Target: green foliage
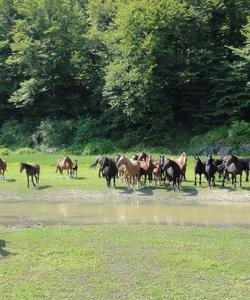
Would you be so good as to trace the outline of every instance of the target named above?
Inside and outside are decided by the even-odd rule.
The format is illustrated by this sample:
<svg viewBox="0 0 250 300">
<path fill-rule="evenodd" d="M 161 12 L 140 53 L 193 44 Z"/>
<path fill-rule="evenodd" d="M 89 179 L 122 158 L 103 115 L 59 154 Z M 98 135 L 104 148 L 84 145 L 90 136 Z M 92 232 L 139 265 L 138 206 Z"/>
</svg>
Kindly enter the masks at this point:
<svg viewBox="0 0 250 300">
<path fill-rule="evenodd" d="M 11 120 L 4 123 L 0 129 L 0 144 L 1 144 L 7 147 L 14 148 L 18 146 L 19 147 L 24 147 L 31 144 L 31 138 L 33 127 L 32 129 L 32 124 L 28 121 L 19 122 L 15 120 Z"/>
<path fill-rule="evenodd" d="M 60 148 L 64 148 L 68 145 L 71 145 L 73 138 L 73 134 L 74 130 L 73 121 L 67 120 L 68 121 L 60 120 L 55 120 L 47 119 L 43 121 L 42 121 L 38 127 L 37 132 L 37 133 L 41 139 L 43 145 L 48 146 L 46 147 L 57 146 Z"/>
<path fill-rule="evenodd" d="M 114 143 L 108 140 L 98 140 L 87 144 L 84 148 L 83 155 L 104 155 L 112 153 L 114 153 L 118 150 L 117 149 L 114 144 Z"/>
<path fill-rule="evenodd" d="M 233 122 L 228 131 L 228 141 L 232 144 L 236 146 L 236 147 L 242 144 L 250 144 L 250 123 L 248 123 L 244 121 L 237 121 Z"/>
<path fill-rule="evenodd" d="M 5 155 L 9 155 L 10 154 L 10 150 L 6 148 L 1 148 L 0 146 L 0 156 Z"/>
<path fill-rule="evenodd" d="M 94 140 L 103 139 L 118 140 L 122 148 L 131 147 L 131 143 L 136 143 L 144 146 L 178 144 L 176 134 L 190 136 L 239 120 L 247 121 L 250 110 L 249 57 L 250 33 L 249 0 L 228 1 L 224 0 L 185 1 L 165 0 L 104 0 L 60 0 L 56 1 L 40 0 L 0 0 L 0 97 L 1 125 L 11 118 L 20 122 L 28 117 L 33 125 L 32 130 L 23 130 L 24 135 L 19 146 L 29 146 L 28 136 L 34 132 L 38 124 L 46 146 L 61 145 L 78 149 Z M 19 142 L 19 138 L 8 136 L 0 137 L 0 142 L 13 147 Z M 60 139 L 56 122 L 51 120 L 57 120 L 64 131 Z"/>
<path fill-rule="evenodd" d="M 19 155 L 24 155 L 24 154 L 28 155 L 36 153 L 36 150 L 26 147 L 22 148 L 21 148 L 15 151 L 16 154 Z"/>
</svg>

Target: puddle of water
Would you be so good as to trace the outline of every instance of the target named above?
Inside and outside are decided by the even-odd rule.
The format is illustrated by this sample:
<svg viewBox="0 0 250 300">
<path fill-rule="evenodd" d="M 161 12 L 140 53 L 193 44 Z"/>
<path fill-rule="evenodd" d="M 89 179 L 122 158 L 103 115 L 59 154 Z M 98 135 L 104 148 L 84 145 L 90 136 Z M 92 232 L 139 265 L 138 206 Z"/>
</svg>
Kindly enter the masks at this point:
<svg viewBox="0 0 250 300">
<path fill-rule="evenodd" d="M 23 226 L 37 224 L 69 224 L 73 225 L 92 224 L 178 224 L 183 225 L 190 224 L 194 225 L 215 226 L 223 225 L 230 226 L 250 226 L 250 205 L 245 203 L 239 203 L 235 204 L 229 203 L 224 203 L 221 205 L 183 205 L 181 204 L 175 205 L 160 203 L 148 203 L 132 200 L 125 203 L 105 203 L 93 204 L 77 202 L 61 202 L 57 203 L 49 202 L 44 203 L 40 202 L 32 203 L 23 202 L 7 203 L 0 203 L 0 225 L 18 225 Z"/>
</svg>

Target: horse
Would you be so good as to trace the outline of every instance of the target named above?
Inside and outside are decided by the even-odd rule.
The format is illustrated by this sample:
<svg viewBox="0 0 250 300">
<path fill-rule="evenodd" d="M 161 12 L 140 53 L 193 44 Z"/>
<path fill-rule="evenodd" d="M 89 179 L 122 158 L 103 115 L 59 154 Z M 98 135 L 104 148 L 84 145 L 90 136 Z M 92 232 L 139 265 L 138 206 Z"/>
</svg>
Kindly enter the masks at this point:
<svg viewBox="0 0 250 300">
<path fill-rule="evenodd" d="M 67 170 L 67 175 L 70 177 L 72 177 L 72 171 L 73 165 L 74 165 L 72 161 L 69 157 L 70 156 L 66 156 L 63 158 L 58 160 L 57 163 L 56 170 L 56 174 L 59 171 L 62 177 L 63 173 L 63 170 Z"/>
<path fill-rule="evenodd" d="M 78 162 L 76 159 L 75 162 L 73 165 L 72 169 L 71 174 L 73 178 L 77 178 L 78 172 Z"/>
<path fill-rule="evenodd" d="M 104 176 L 105 176 L 107 184 L 107 186 L 109 189 L 111 184 L 111 180 L 113 177 L 114 188 L 115 186 L 115 179 L 118 173 L 118 169 L 115 162 L 111 159 L 106 157 L 103 157 L 102 162 L 102 171 Z"/>
<path fill-rule="evenodd" d="M 222 166 L 219 166 L 219 168 L 224 168 L 224 175 L 222 183 L 222 187 L 224 187 L 225 180 L 229 173 L 233 177 L 231 178 L 233 187 L 236 187 L 237 175 L 240 175 L 240 188 L 242 184 L 242 170 L 243 166 L 241 161 L 236 156 L 232 155 L 228 158 L 228 159 L 223 162 Z"/>
<path fill-rule="evenodd" d="M 148 157 L 149 159 L 149 156 L 144 152 L 143 152 L 138 155 L 138 159 L 136 160 L 141 161 L 145 161 L 145 163 Z"/>
<path fill-rule="evenodd" d="M 31 175 L 31 180 L 33 184 L 34 187 L 39 187 L 39 182 L 40 170 L 40 166 L 38 164 L 32 165 L 27 164 L 22 162 L 21 164 L 20 162 L 20 174 L 24 169 L 26 170 L 27 178 L 27 186 L 29 189 L 29 178 Z M 34 182 L 33 177 L 35 177 L 36 181 L 36 185 Z"/>
<path fill-rule="evenodd" d="M 183 152 L 180 156 L 179 158 L 171 157 L 170 159 L 176 162 L 179 166 L 181 170 L 181 182 L 184 177 L 185 182 L 186 180 L 187 182 L 186 178 L 186 174 L 187 160 L 188 158 L 185 152 Z"/>
<path fill-rule="evenodd" d="M 146 186 L 146 180 L 148 175 L 149 185 L 149 187 L 152 182 L 152 174 L 155 167 L 153 163 L 153 161 L 151 157 L 150 158 L 146 158 L 146 161 L 139 161 L 140 165 L 140 179 L 144 174 L 144 183 Z"/>
<path fill-rule="evenodd" d="M 130 191 L 131 187 L 131 183 L 132 185 L 135 181 L 137 182 L 137 186 L 139 186 L 140 170 L 141 169 L 140 164 L 138 161 L 132 161 L 127 158 L 123 155 L 119 158 L 119 160 L 117 164 L 118 169 L 122 166 L 124 166 L 126 177 L 126 179 L 128 184 L 128 188 Z M 132 184 L 132 180 L 133 178 L 133 182 Z"/>
<path fill-rule="evenodd" d="M 242 171 L 245 171 L 246 175 L 246 182 L 250 181 L 249 180 L 250 163 L 250 158 L 239 158 L 240 163 L 242 166 Z"/>
<path fill-rule="evenodd" d="M 176 161 L 170 159 L 166 159 L 164 163 L 164 164 L 163 168 L 166 173 L 166 174 L 170 181 L 171 179 L 173 182 L 173 188 L 175 191 L 175 188 L 180 189 L 180 187 L 182 171 L 179 165 Z"/>
<path fill-rule="evenodd" d="M 126 174 L 125 171 L 125 166 L 123 165 L 122 164 L 119 168 L 117 165 L 119 160 L 121 156 L 122 155 L 116 155 L 115 160 L 116 165 L 118 169 L 118 173 L 117 176 L 119 179 L 123 179 Z M 133 158 L 132 159 L 133 161 Z"/>
<path fill-rule="evenodd" d="M 198 173 L 199 177 L 199 185 L 201 185 L 201 178 L 202 174 L 204 174 L 206 178 L 207 179 L 208 179 L 207 176 L 205 169 L 205 161 L 201 161 L 200 157 L 199 156 L 195 156 L 194 158 L 196 161 L 194 170 L 195 176 L 195 180 L 194 184 L 196 187 L 197 181 L 196 177 Z"/>
<path fill-rule="evenodd" d="M 7 162 L 3 160 L 0 158 L 0 174 L 2 177 L 4 181 L 5 179 L 5 173 L 7 170 Z"/>
<path fill-rule="evenodd" d="M 154 165 L 153 174 L 155 182 L 155 186 L 157 189 L 160 185 L 160 182 L 162 174 L 162 168 L 160 162 L 161 161 L 157 161 L 153 163 Z"/>
<path fill-rule="evenodd" d="M 207 159 L 205 163 L 205 170 L 207 177 L 209 187 L 211 188 L 211 186 L 215 187 L 215 173 L 217 172 L 218 168 L 217 166 L 216 168 L 215 162 L 211 154 L 208 154 L 207 157 Z"/>
</svg>

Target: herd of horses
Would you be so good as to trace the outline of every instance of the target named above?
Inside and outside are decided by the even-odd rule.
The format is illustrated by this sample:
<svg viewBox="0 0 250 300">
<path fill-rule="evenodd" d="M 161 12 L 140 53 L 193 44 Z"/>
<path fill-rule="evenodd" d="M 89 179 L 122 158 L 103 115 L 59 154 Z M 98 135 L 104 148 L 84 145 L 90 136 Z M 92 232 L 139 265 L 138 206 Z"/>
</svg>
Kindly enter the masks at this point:
<svg viewBox="0 0 250 300">
<path fill-rule="evenodd" d="M 102 174 L 106 179 L 107 187 L 110 187 L 112 177 L 115 185 L 115 179 L 119 178 L 126 181 L 128 185 L 128 189 L 131 189 L 133 185 L 139 186 L 142 177 L 144 176 L 144 184 L 146 185 L 147 179 L 151 187 L 154 179 L 156 189 L 162 180 L 165 184 L 167 179 L 170 185 L 172 182 L 173 189 L 180 189 L 182 181 L 186 181 L 186 171 L 188 158 L 185 152 L 182 153 L 179 158 L 171 157 L 165 157 L 164 155 L 160 155 L 159 159 L 154 159 L 144 152 L 136 156 L 135 154 L 131 159 L 129 159 L 123 155 L 117 155 L 114 159 L 103 156 L 104 157 L 98 157 L 91 167 L 96 167 L 99 163 L 99 178 Z M 215 175 L 218 174 L 219 178 L 223 177 L 222 184 L 224 188 L 226 178 L 228 181 L 231 177 L 233 187 L 236 187 L 237 174 L 240 176 L 240 188 L 242 184 L 242 174 L 244 170 L 246 173 L 246 180 L 248 182 L 250 166 L 250 158 L 239 158 L 233 155 L 224 156 L 218 159 L 214 159 L 211 154 L 207 154 L 207 158 L 204 162 L 197 156 L 195 156 L 195 169 L 194 167 L 195 179 L 194 184 L 197 185 L 197 175 L 199 175 L 199 183 L 201 186 L 201 178 L 204 174 L 210 188 L 215 186 Z"/>
<path fill-rule="evenodd" d="M 143 151 L 140 155 L 135 155 L 130 159 L 123 155 L 118 155 L 114 158 L 110 158 L 105 156 L 98 157 L 94 163 L 89 167 L 93 168 L 99 165 L 99 170 L 98 177 L 106 177 L 106 182 L 108 189 L 111 185 L 112 178 L 114 187 L 116 183 L 116 178 L 126 181 L 130 191 L 135 184 L 138 188 L 144 176 L 144 186 L 148 182 L 150 187 L 154 182 L 157 189 L 162 181 L 166 184 L 166 180 L 171 184 L 174 190 L 181 188 L 182 181 L 186 181 L 186 173 L 188 157 L 184 151 L 178 158 L 174 157 L 166 157 L 162 154 L 158 159 L 154 159 Z M 195 166 L 194 171 L 195 177 L 194 184 L 197 185 L 197 175 L 199 175 L 199 183 L 201 186 L 201 179 L 203 174 L 210 188 L 215 186 L 215 179 L 216 173 L 222 180 L 222 186 L 225 186 L 225 180 L 231 180 L 233 187 L 236 187 L 237 175 L 240 175 L 240 188 L 242 184 L 242 174 L 244 170 L 246 174 L 246 181 L 249 181 L 250 162 L 250 158 L 239 158 L 234 155 L 230 155 L 224 156 L 218 159 L 214 159 L 211 154 L 207 154 L 207 159 L 203 161 L 197 156 L 195 156 Z M 58 172 L 62 176 L 65 169 L 69 178 L 77 178 L 78 168 L 78 164 L 77 159 L 73 162 L 68 155 L 57 161 L 56 170 L 56 175 Z M 27 187 L 29 188 L 30 179 L 34 187 L 39 187 L 40 167 L 38 164 L 32 165 L 22 162 L 20 165 L 20 172 L 26 170 L 27 180 Z M 0 158 L 0 175 L 4 180 L 7 167 L 7 162 Z"/>
</svg>

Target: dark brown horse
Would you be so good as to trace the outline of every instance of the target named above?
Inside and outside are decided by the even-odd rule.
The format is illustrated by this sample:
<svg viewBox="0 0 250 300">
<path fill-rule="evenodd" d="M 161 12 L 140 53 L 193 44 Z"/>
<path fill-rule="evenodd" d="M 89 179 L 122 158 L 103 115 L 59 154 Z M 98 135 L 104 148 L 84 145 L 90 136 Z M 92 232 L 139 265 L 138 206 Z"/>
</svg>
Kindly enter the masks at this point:
<svg viewBox="0 0 250 300">
<path fill-rule="evenodd" d="M 66 156 L 63 158 L 58 160 L 57 162 L 56 173 L 59 171 L 62 177 L 63 173 L 63 170 L 67 170 L 67 175 L 70 177 L 72 177 L 72 170 L 74 165 L 72 161 L 69 157 L 70 156 Z"/>
<path fill-rule="evenodd" d="M 0 158 L 0 174 L 2 177 L 4 181 L 5 179 L 5 173 L 7 170 L 7 165 L 6 161 L 5 161 Z"/>
<path fill-rule="evenodd" d="M 31 177 L 31 181 L 32 181 L 34 187 L 39 187 L 39 182 L 40 170 L 40 166 L 38 164 L 32 165 L 30 165 L 26 163 L 20 163 L 20 174 L 24 169 L 26 170 L 27 180 L 27 186 L 29 189 L 29 177 Z M 36 180 L 36 185 L 34 182 L 34 176 Z"/>
</svg>

